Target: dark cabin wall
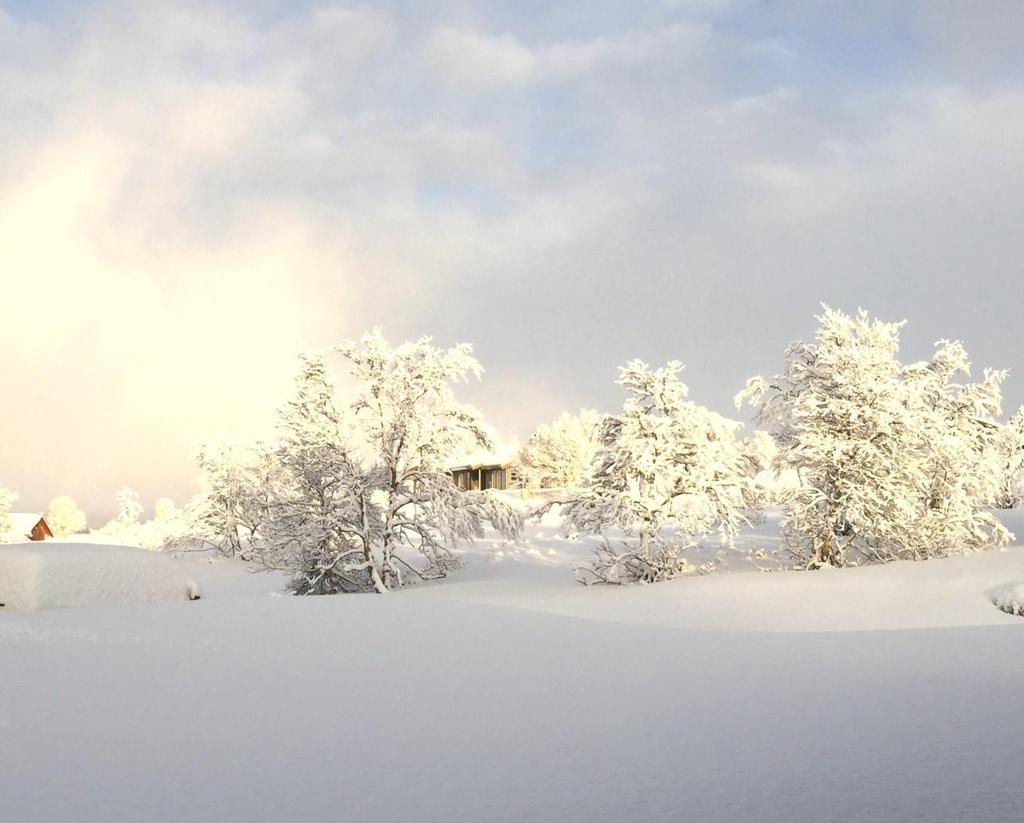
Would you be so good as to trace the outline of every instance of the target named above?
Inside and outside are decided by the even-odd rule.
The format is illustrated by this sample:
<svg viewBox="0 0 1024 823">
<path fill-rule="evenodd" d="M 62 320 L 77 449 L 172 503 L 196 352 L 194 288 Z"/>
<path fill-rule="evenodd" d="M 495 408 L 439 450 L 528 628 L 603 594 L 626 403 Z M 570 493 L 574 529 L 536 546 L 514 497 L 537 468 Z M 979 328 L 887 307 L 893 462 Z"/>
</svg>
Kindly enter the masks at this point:
<svg viewBox="0 0 1024 823">
<path fill-rule="evenodd" d="M 29 539 L 32 541 L 40 541 L 54 537 L 44 519 L 40 519 L 32 529 L 29 535 Z"/>
<path fill-rule="evenodd" d="M 485 466 L 478 468 L 456 470 L 452 472 L 452 478 L 455 485 L 462 490 L 478 490 L 491 488 L 501 490 L 508 488 L 508 470 L 500 466 Z"/>
</svg>

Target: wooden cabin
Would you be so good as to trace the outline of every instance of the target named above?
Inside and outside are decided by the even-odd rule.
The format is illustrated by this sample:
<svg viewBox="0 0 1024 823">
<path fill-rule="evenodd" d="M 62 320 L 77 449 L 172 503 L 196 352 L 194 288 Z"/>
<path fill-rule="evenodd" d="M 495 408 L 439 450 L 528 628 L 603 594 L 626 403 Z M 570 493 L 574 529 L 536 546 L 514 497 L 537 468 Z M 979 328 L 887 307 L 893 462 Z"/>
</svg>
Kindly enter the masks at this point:
<svg viewBox="0 0 1024 823">
<path fill-rule="evenodd" d="M 523 485 L 519 461 L 519 441 L 512 441 L 495 451 L 489 450 L 480 450 L 453 458 L 460 462 L 450 467 L 453 483 L 461 490 L 466 491 L 522 489 Z"/>
<path fill-rule="evenodd" d="M 514 464 L 508 463 L 504 464 L 500 463 L 486 464 L 479 464 L 458 466 L 451 469 L 453 481 L 460 490 L 482 490 L 491 489 L 502 490 L 520 487 L 518 470 Z"/>
<path fill-rule="evenodd" d="M 54 538 L 53 534 L 43 515 L 39 513 L 10 513 L 8 517 L 10 528 L 7 535 L 7 542 L 41 541 Z"/>
</svg>

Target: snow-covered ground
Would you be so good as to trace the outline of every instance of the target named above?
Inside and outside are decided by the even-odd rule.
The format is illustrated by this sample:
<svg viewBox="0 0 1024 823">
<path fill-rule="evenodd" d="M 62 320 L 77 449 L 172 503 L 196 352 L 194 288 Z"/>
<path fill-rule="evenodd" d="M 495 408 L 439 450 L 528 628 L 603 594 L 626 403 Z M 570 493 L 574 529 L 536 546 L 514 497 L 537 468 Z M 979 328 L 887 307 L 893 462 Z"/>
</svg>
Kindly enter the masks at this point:
<svg viewBox="0 0 1024 823">
<path fill-rule="evenodd" d="M 465 567 L 447 581 L 392 594 L 306 598 L 279 596 L 281 577 L 247 574 L 239 563 L 195 554 L 180 561 L 204 590 L 201 602 L 0 614 L 0 804 L 4 819 L 24 821 L 336 820 L 349 821 L 1016 821 L 1024 817 L 1024 620 L 995 608 L 996 593 L 1024 580 L 1024 547 L 968 557 L 838 571 L 761 573 L 747 560 L 747 549 L 778 549 L 772 519 L 721 557 L 725 571 L 645 588 L 579 587 L 571 567 L 587 557 L 592 542 L 562 540 L 552 526 L 533 526 L 517 546 L 484 541 L 465 553 Z M 1009 523 L 1024 537 L 1024 517 Z"/>
</svg>

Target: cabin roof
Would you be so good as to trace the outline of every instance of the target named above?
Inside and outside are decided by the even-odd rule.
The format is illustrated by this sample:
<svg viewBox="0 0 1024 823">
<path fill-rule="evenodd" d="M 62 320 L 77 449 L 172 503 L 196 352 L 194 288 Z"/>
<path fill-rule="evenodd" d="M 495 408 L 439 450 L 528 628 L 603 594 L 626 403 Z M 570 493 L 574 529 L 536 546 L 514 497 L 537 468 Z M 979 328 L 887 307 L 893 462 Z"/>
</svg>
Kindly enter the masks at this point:
<svg viewBox="0 0 1024 823">
<path fill-rule="evenodd" d="M 492 468 L 506 468 L 517 462 L 519 447 L 519 442 L 514 440 L 501 446 L 492 452 L 481 450 L 466 454 L 459 455 L 450 467 L 452 471 L 471 469 Z"/>
<path fill-rule="evenodd" d="M 42 520 L 45 520 L 44 515 L 38 512 L 33 513 L 17 512 L 12 512 L 8 514 L 10 526 L 9 532 L 11 535 L 24 536 L 28 536 L 36 525 Z"/>
</svg>

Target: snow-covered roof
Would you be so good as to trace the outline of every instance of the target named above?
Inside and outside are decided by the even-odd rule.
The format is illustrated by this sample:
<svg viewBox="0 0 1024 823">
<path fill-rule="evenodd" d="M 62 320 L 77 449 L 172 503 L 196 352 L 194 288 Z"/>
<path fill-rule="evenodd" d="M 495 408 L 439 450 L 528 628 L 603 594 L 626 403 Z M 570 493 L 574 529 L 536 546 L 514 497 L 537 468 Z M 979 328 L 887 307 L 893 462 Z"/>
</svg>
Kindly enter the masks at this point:
<svg viewBox="0 0 1024 823">
<path fill-rule="evenodd" d="M 452 464 L 451 469 L 470 468 L 478 468 L 482 466 L 506 466 L 516 461 L 520 447 L 518 440 L 513 440 L 492 451 L 478 450 L 458 457 Z"/>
<path fill-rule="evenodd" d="M 10 526 L 9 535 L 19 537 L 28 537 L 32 530 L 41 519 L 45 516 L 40 512 L 30 513 L 18 513 L 12 512 L 8 514 Z"/>
</svg>

